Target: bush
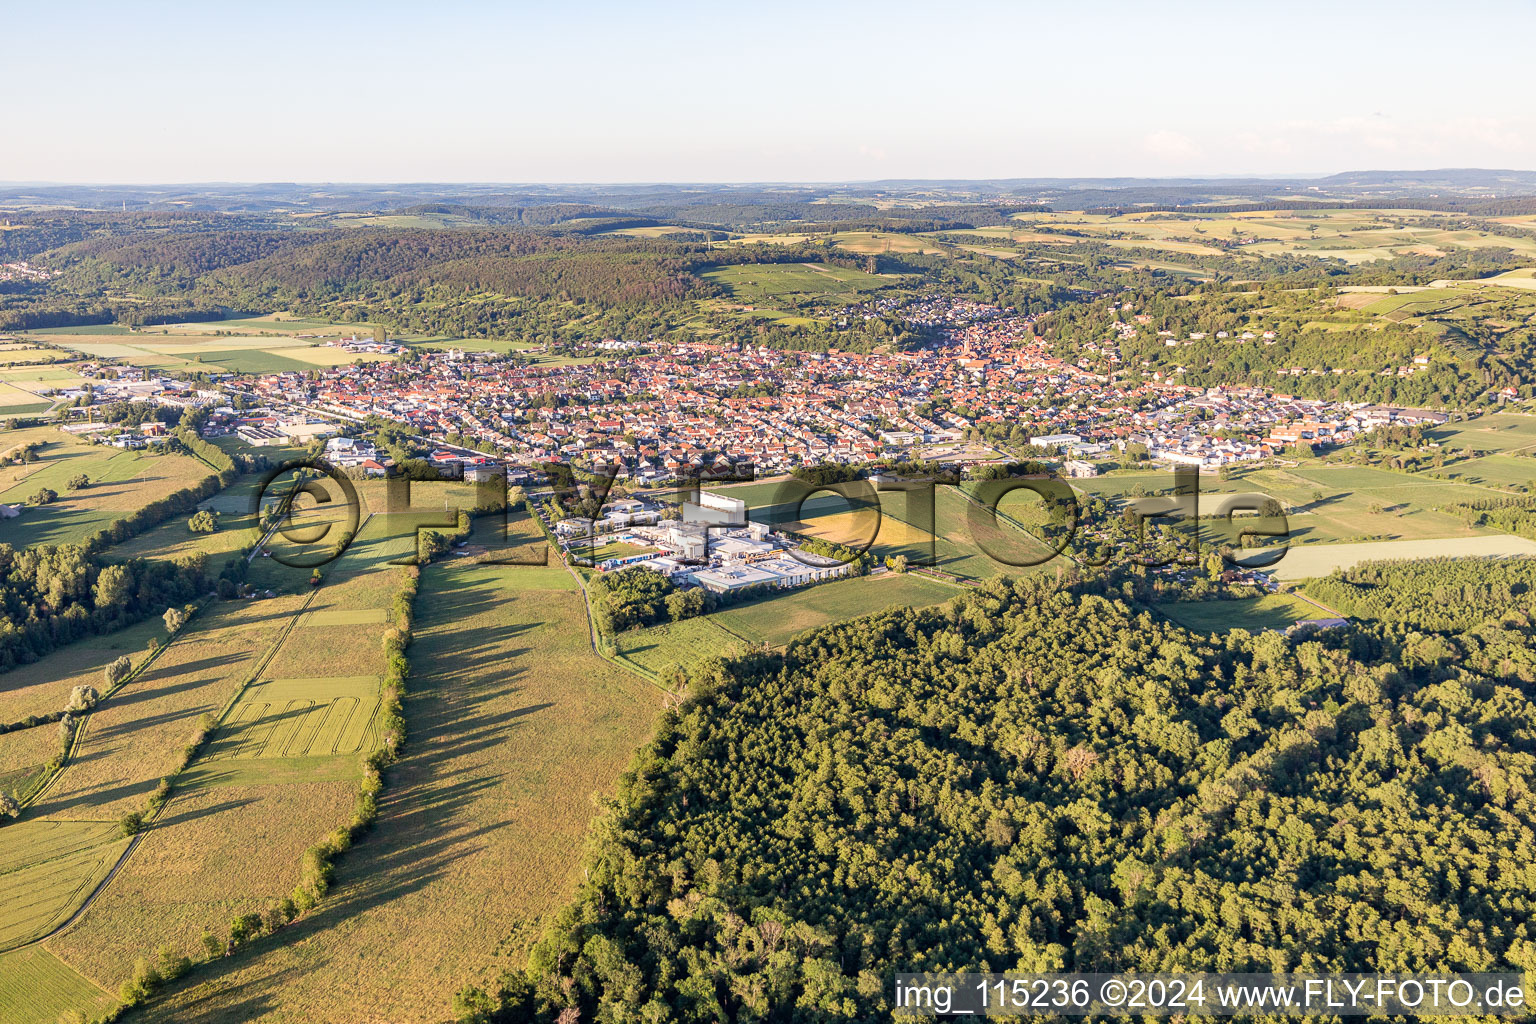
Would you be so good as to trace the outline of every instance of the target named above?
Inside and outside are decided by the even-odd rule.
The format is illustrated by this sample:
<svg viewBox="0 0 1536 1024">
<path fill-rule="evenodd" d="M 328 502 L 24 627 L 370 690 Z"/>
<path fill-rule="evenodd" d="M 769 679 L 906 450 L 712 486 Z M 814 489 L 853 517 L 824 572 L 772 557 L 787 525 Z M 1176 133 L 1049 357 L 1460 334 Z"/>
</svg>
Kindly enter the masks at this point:
<svg viewBox="0 0 1536 1024">
<path fill-rule="evenodd" d="M 220 956 L 225 952 L 226 942 L 210 931 L 205 929 L 200 940 L 202 946 L 210 959 Z"/>
<path fill-rule="evenodd" d="M 262 915 L 255 913 L 248 913 L 233 918 L 230 923 L 230 941 L 238 946 L 259 935 L 263 924 Z"/>
<path fill-rule="evenodd" d="M 216 532 L 219 528 L 218 513 L 210 510 L 200 510 L 188 520 L 188 527 L 192 533 L 209 533 Z"/>
<path fill-rule="evenodd" d="M 159 961 L 157 970 L 161 978 L 165 981 L 173 981 L 181 977 L 191 969 L 192 964 L 190 958 L 180 954 L 171 946 L 167 945 L 160 948 L 158 954 Z"/>
<path fill-rule="evenodd" d="M 88 710 L 95 706 L 99 699 L 98 691 L 93 687 L 86 685 L 79 685 L 74 687 L 65 710 L 69 712 L 76 712 Z"/>
<path fill-rule="evenodd" d="M 57 492 L 49 488 L 43 488 L 28 498 L 28 503 L 36 506 L 40 506 L 50 504 L 57 500 L 58 496 Z"/>
<path fill-rule="evenodd" d="M 85 474 L 81 473 L 74 476 L 69 479 L 66 484 L 66 488 L 71 491 L 81 490 L 90 486 L 90 478 Z"/>
<path fill-rule="evenodd" d="M 136 811 L 131 811 L 124 814 L 119 820 L 119 826 L 122 836 L 127 837 L 134 836 L 142 830 L 144 822 L 143 815 Z"/>
<path fill-rule="evenodd" d="M 122 680 L 126 678 L 131 670 L 131 662 L 128 656 L 124 655 L 118 657 L 104 668 L 104 679 L 107 689 L 111 689 L 118 685 Z"/>
</svg>

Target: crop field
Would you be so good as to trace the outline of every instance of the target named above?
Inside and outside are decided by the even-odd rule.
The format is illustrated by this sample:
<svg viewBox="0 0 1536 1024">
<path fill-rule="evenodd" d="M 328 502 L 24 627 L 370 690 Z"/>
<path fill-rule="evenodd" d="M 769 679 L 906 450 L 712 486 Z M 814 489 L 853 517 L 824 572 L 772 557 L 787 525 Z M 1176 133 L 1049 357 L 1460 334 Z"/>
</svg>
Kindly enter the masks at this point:
<svg viewBox="0 0 1536 1024">
<path fill-rule="evenodd" d="M 1348 542 L 1364 537 L 1399 540 L 1485 536 L 1489 531 L 1469 528 L 1459 517 L 1436 511 L 1438 507 L 1457 502 L 1497 496 L 1502 492 L 1436 479 L 1421 473 L 1412 475 L 1367 467 L 1314 464 L 1295 468 L 1246 470 L 1225 481 L 1200 477 L 1202 515 L 1213 515 L 1227 494 L 1254 493 L 1276 498 L 1286 508 L 1291 546 Z M 1167 470 L 1110 475 L 1072 482 L 1079 491 L 1124 502 L 1135 497 L 1137 488 L 1150 495 L 1172 490 L 1174 475 Z M 1222 537 L 1222 526 L 1214 521 L 1205 527 L 1213 538 Z"/>
<path fill-rule="evenodd" d="M 0 381 L 0 416 L 20 415 L 46 412 L 54 404 L 52 399 L 43 398 L 36 394 L 23 388 L 7 379 Z"/>
<path fill-rule="evenodd" d="M 797 589 L 752 603 L 726 608 L 711 615 L 718 625 L 735 635 L 774 647 L 781 646 L 803 631 L 901 606 L 923 607 L 944 602 L 958 595 L 959 590 L 951 585 L 918 575 L 889 573 L 878 576 L 836 581 Z"/>
<path fill-rule="evenodd" d="M 595 811 L 592 794 L 610 792 L 631 753 L 644 740 L 661 700 L 657 690 L 591 652 L 582 595 L 573 589 L 543 590 L 506 585 L 518 571 L 453 559 L 425 570 L 405 712 L 410 736 L 403 760 L 391 770 L 377 825 L 338 863 L 335 887 L 321 908 L 285 929 L 280 944 L 265 940 L 203 969 L 144 1015 L 144 1020 L 186 1023 L 257 1020 L 356 1021 L 358 1006 L 393 1024 L 440 1021 L 453 993 L 466 983 L 487 981 L 500 969 L 520 961 L 541 916 L 558 908 L 577 880 L 582 836 Z M 370 962 L 389 962 L 390 971 L 359 970 Z"/>
<path fill-rule="evenodd" d="M 50 427 L 0 432 L 0 451 L 9 451 L 23 442 L 37 440 L 44 443 L 36 461 L 26 465 L 6 465 L 0 469 L 0 503 L 22 503 L 43 488 L 55 490 L 59 499 L 45 506 L 27 506 L 18 518 L 0 521 L 0 541 L 19 546 L 79 542 L 147 503 L 199 482 L 213 472 L 204 462 L 185 455 L 122 450 L 84 443 Z M 90 478 L 90 486 L 70 492 L 66 482 L 81 473 Z"/>
<path fill-rule="evenodd" d="M 10 731 L 0 735 L 0 793 L 7 792 L 19 797 L 25 793 L 42 768 L 58 751 L 59 726 L 55 724 L 44 724 L 29 728 Z"/>
<path fill-rule="evenodd" d="M 643 674 L 664 682 L 675 668 L 686 668 L 704 659 L 746 654 L 752 642 L 720 625 L 720 611 L 712 614 L 620 633 L 612 638 L 615 656 L 622 662 L 635 668 Z M 772 610 L 758 604 L 765 615 L 774 615 Z"/>
<path fill-rule="evenodd" d="M 1071 242 L 1071 236 L 1050 234 L 1053 229 L 1075 231 L 1113 246 L 1153 248 L 1175 253 L 1218 253 L 1214 241 L 1237 242 L 1231 254 L 1256 258 L 1286 254 L 1310 255 L 1356 263 L 1412 254 L 1440 255 L 1454 250 L 1491 246 L 1536 255 L 1536 240 L 1475 230 L 1453 230 L 1446 215 L 1422 211 L 1321 208 L 1314 210 L 1254 211 L 1170 215 L 1150 212 L 1114 216 L 1067 211 L 1016 214 L 1018 229 L 1030 229 L 1038 235 L 1029 241 L 1057 240 Z M 984 227 L 972 233 L 1006 236 L 1015 232 Z"/>
<path fill-rule="evenodd" d="M 52 334 L 47 341 L 94 359 L 120 359 L 138 367 L 189 371 L 275 372 L 388 360 L 393 357 L 376 353 L 354 352 L 290 334 L 234 334 L 214 325 L 180 325 L 191 329 L 147 328 L 128 336 L 114 335 L 106 338 L 93 334 Z"/>
<path fill-rule="evenodd" d="M 109 547 L 106 554 L 111 559 L 155 558 L 172 560 L 194 554 L 205 554 L 209 560 L 209 571 L 216 574 L 227 560 L 256 539 L 257 516 L 250 513 L 251 502 L 255 500 L 259 476 L 248 476 L 199 504 L 199 509 L 217 510 L 219 527 L 214 533 L 194 533 L 187 524 L 191 514 L 176 515 L 136 536 Z"/>
<path fill-rule="evenodd" d="M 942 254 L 947 251 L 944 246 L 924 237 L 908 233 L 863 231 L 836 232 L 828 237 L 837 247 L 861 254 L 896 253 Z"/>
<path fill-rule="evenodd" d="M 115 823 L 95 821 L 50 821 L 29 818 L 10 824 L 0 836 L 0 875 L 5 875 L 26 867 L 93 848 L 120 838 Z"/>
<path fill-rule="evenodd" d="M 735 300 L 753 303 L 769 303 L 787 296 L 830 296 L 845 295 L 857 298 L 858 293 L 880 289 L 891 284 L 893 280 L 834 265 L 805 263 L 801 264 L 757 264 L 722 267 L 703 272 L 702 277 L 729 290 Z"/>
<path fill-rule="evenodd" d="M 33 345 L 19 344 L 0 344 L 0 366 L 15 367 L 49 364 L 60 357 L 61 353 Z"/>
<path fill-rule="evenodd" d="M 377 746 L 377 714 L 379 703 L 379 678 L 375 676 L 267 679 L 246 688 L 226 718 L 206 756 L 206 760 L 300 757 L 355 754 Z"/>
<path fill-rule="evenodd" d="M 1239 600 L 1196 601 L 1156 604 L 1157 610 L 1192 631 L 1208 633 L 1223 632 L 1238 628 L 1255 632 L 1267 629 L 1282 630 L 1299 621 L 1328 617 L 1324 611 L 1290 594 L 1280 593 Z"/>
<path fill-rule="evenodd" d="M 78 1010 L 93 1018 L 103 1013 L 117 1003 L 115 997 L 89 981 L 41 947 L 33 946 L 0 955 L 0 1024 L 56 1024 L 70 1010 Z"/>
<path fill-rule="evenodd" d="M 1463 422 L 1455 422 L 1429 432 L 1429 436 L 1446 447 L 1453 449 L 1469 448 L 1480 453 L 1509 451 L 1515 449 L 1536 448 L 1536 416 L 1506 413 L 1498 413 Z"/>
<path fill-rule="evenodd" d="M 135 957 L 152 955 L 163 944 L 192 957 L 201 955 L 200 935 L 205 927 L 222 934 L 229 920 L 237 914 L 262 911 L 270 902 L 288 896 L 297 880 L 304 851 L 319 837 L 347 820 L 352 808 L 355 780 L 316 781 L 304 779 L 289 783 L 214 785 L 189 784 L 181 787 L 110 884 L 72 927 L 45 942 L 47 948 L 86 976 L 113 989 L 130 974 Z"/>
<path fill-rule="evenodd" d="M 85 639 L 57 650 L 37 661 L 0 674 L 0 720 L 9 723 L 62 710 L 76 685 L 89 685 L 100 691 L 104 689 L 103 668 L 121 655 L 128 655 L 135 668 L 145 659 L 148 639 L 164 635 L 163 625 L 156 617 L 145 621 L 105 635 Z"/>
<path fill-rule="evenodd" d="M 59 819 L 100 818 L 115 819 L 127 811 L 140 809 L 158 782 L 172 768 L 181 749 L 192 736 L 202 715 L 219 712 L 245 681 L 266 649 L 274 642 L 293 611 L 292 600 L 217 602 L 201 612 L 147 670 L 94 710 L 83 725 L 72 760 L 31 809 L 31 814 Z"/>
<path fill-rule="evenodd" d="M 0 949 L 9 949 L 41 938 L 65 922 L 107 875 L 129 843 L 127 839 L 112 839 L 11 870 L 2 875 L 4 886 L 0 899 Z"/>
<path fill-rule="evenodd" d="M 1299 580 L 1324 576 L 1336 569 L 1351 567 L 1365 561 L 1402 559 L 1409 560 L 1446 557 L 1501 557 L 1536 556 L 1536 541 L 1507 535 L 1494 535 L 1453 539 L 1379 542 L 1308 546 L 1291 549 L 1275 567 L 1272 574 L 1282 580 Z"/>
</svg>

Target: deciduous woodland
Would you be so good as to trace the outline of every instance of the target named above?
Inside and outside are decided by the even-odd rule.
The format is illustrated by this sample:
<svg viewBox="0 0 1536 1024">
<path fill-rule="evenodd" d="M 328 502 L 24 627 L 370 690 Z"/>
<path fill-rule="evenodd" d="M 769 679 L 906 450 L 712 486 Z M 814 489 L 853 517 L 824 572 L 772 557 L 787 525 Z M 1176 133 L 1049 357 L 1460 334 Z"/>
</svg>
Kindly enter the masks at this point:
<svg viewBox="0 0 1536 1024">
<path fill-rule="evenodd" d="M 939 608 L 895 610 L 800 638 L 782 655 L 702 666 L 694 692 L 636 759 L 596 829 L 578 899 L 554 921 L 523 973 L 504 977 L 500 993 L 462 992 L 465 1019 L 552 1020 L 576 1007 L 583 1021 L 888 1020 L 890 974 L 903 969 L 1380 972 L 1522 970 L 1536 963 L 1528 851 L 1535 835 L 1536 709 L 1523 689 L 1533 614 L 1529 564 L 1491 580 L 1425 567 L 1376 566 L 1329 581 L 1329 595 L 1352 603 L 1366 621 L 1352 632 L 1296 638 L 1235 630 L 1216 640 L 1193 634 L 1082 585 L 1000 580 Z M 1411 613 L 1468 594 L 1455 615 Z M 1502 657 L 1481 656 L 1502 636 Z"/>
</svg>

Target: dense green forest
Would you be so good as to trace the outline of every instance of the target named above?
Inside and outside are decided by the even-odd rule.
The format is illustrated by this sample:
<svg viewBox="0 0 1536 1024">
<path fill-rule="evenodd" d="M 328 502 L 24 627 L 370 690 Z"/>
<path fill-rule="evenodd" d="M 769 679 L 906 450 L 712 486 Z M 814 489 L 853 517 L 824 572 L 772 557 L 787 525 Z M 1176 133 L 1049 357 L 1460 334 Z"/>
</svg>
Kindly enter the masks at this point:
<svg viewBox="0 0 1536 1024">
<path fill-rule="evenodd" d="M 1536 967 L 1530 852 L 1535 833 L 1536 707 L 1521 688 L 1530 664 L 1492 656 L 1470 666 L 1444 629 L 1529 635 L 1534 563 L 1515 563 L 1490 580 L 1482 564 L 1428 565 L 1374 567 L 1332 582 L 1319 596 L 1372 614 L 1356 627 L 1296 640 L 1274 632 L 1203 638 L 1129 607 L 1105 584 L 997 580 L 936 610 L 895 610 L 802 636 L 780 657 L 759 656 L 700 668 L 693 693 L 637 758 L 593 836 L 584 885 L 533 952 L 526 973 L 504 977 L 500 993 L 464 992 L 457 1005 L 466 1020 L 550 1020 L 574 1007 L 583 1021 L 886 1020 L 891 972 L 912 969 L 1335 971 L 1515 970 Z M 1455 613 L 1417 618 L 1430 599 L 1460 606 Z"/>
</svg>

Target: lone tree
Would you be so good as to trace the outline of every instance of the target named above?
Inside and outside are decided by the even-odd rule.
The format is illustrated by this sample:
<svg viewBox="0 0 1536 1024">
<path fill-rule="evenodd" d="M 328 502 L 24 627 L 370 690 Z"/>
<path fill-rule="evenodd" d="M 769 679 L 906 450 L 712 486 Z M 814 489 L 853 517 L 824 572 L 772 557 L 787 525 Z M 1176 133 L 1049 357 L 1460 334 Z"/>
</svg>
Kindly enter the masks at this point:
<svg viewBox="0 0 1536 1024">
<path fill-rule="evenodd" d="M 21 808 L 18 802 L 11 794 L 4 792 L 0 792 L 0 816 L 7 816 L 11 818 L 19 817 L 21 812 Z"/>
<path fill-rule="evenodd" d="M 188 528 L 195 533 L 209 533 L 216 532 L 219 527 L 217 513 L 209 510 L 201 510 L 193 515 L 188 521 Z"/>
<path fill-rule="evenodd" d="M 181 628 L 186 622 L 188 617 L 186 612 L 179 608 L 171 607 L 164 612 L 163 620 L 168 632 L 173 634 Z"/>
<path fill-rule="evenodd" d="M 90 480 L 87 474 L 82 473 L 74 476 L 69 479 L 66 484 L 67 489 L 72 491 L 86 488 L 90 486 Z"/>
<path fill-rule="evenodd" d="M 128 656 L 122 655 L 104 667 L 104 681 L 108 689 L 113 688 L 127 676 L 131 668 L 131 663 Z"/>
<path fill-rule="evenodd" d="M 68 704 L 64 710 L 68 712 L 76 712 L 89 710 L 99 701 L 99 694 L 95 688 L 87 685 L 78 685 L 73 688 Z"/>
<path fill-rule="evenodd" d="M 50 488 L 44 487 L 30 497 L 28 500 L 30 504 L 39 506 L 52 503 L 58 499 L 58 493 Z"/>
</svg>

